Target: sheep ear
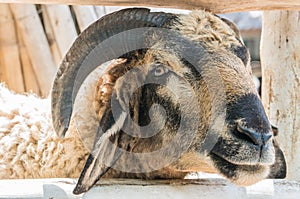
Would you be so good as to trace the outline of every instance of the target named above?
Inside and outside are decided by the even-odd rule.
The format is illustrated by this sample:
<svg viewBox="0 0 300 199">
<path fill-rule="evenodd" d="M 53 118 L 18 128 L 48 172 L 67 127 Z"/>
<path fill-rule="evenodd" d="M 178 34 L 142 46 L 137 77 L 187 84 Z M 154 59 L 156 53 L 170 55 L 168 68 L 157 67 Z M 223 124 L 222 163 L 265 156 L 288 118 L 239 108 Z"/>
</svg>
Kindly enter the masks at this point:
<svg viewBox="0 0 300 199">
<path fill-rule="evenodd" d="M 242 42 L 243 42 L 241 35 L 239 30 L 235 24 L 229 20 L 224 18 L 221 18 L 221 20 L 227 24 L 235 33 L 237 38 Z"/>
<path fill-rule="evenodd" d="M 111 93 L 109 102 L 105 106 L 103 113 L 101 117 L 93 148 L 87 160 L 73 193 L 78 194 L 88 191 L 118 160 L 121 156 L 124 148 L 126 149 L 130 141 L 130 137 L 125 141 L 121 139 L 127 135 L 122 131 L 128 123 L 129 107 L 127 106 L 132 105 L 137 110 L 138 108 L 140 92 L 133 92 L 145 78 L 145 77 L 140 69 L 136 68 L 127 73 L 118 79 L 115 83 L 113 91 Z M 137 114 L 133 114 L 132 118 L 136 118 Z"/>
<path fill-rule="evenodd" d="M 271 124 L 271 126 L 273 133 L 274 136 L 277 136 L 279 131 L 278 132 L 278 127 L 274 126 L 276 125 Z"/>
<path fill-rule="evenodd" d="M 287 167 L 285 157 L 283 152 L 280 148 L 278 143 L 276 140 L 276 138 L 273 139 L 273 143 L 275 150 L 275 163 L 272 165 L 271 166 L 270 173 L 268 177 L 268 178 L 273 179 L 282 179 L 286 177 L 287 169 Z M 273 132 L 274 136 L 277 136 L 278 134 L 278 129 L 276 126 L 272 125 L 271 125 Z"/>
<path fill-rule="evenodd" d="M 221 18 L 221 20 L 227 24 L 235 33 L 236 37 L 240 42 L 240 45 L 233 45 L 230 50 L 238 57 L 242 60 L 245 66 L 249 66 L 250 59 L 250 55 L 247 48 L 246 47 L 244 43 L 239 30 L 235 24 L 228 20 L 224 18 Z"/>
<path fill-rule="evenodd" d="M 287 167 L 286 162 L 283 151 L 280 148 L 276 140 L 274 139 L 273 138 L 273 143 L 275 150 L 275 162 L 270 168 L 270 173 L 268 177 L 270 179 L 282 179 L 286 177 L 287 171 Z"/>
<path fill-rule="evenodd" d="M 105 111 L 101 120 L 96 137 L 93 148 L 91 152 L 81 173 L 80 177 L 74 190 L 73 191 L 74 194 L 79 194 L 88 191 L 108 170 L 117 162 L 121 155 L 121 151 L 118 147 L 118 138 L 120 134 L 121 129 L 127 117 L 127 113 L 122 111 L 122 109 L 118 109 L 121 111 L 115 111 L 113 115 L 110 105 L 108 106 Z"/>
</svg>

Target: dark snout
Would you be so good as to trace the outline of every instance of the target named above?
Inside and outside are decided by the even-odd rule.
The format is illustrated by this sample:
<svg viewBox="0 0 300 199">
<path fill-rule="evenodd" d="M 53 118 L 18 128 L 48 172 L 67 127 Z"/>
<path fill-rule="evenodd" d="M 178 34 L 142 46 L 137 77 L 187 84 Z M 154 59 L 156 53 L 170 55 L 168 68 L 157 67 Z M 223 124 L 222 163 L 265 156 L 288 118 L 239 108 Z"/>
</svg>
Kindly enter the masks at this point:
<svg viewBox="0 0 300 199">
<path fill-rule="evenodd" d="M 235 137 L 243 142 L 248 145 L 253 145 L 257 147 L 263 151 L 265 146 L 272 142 L 273 133 L 271 125 L 267 117 L 261 102 L 258 96 L 254 94 L 248 94 L 239 98 L 235 101 L 229 104 L 227 108 L 228 109 L 227 120 L 231 125 L 233 129 L 232 133 Z"/>
<path fill-rule="evenodd" d="M 272 127 L 267 117 L 259 97 L 255 94 L 247 94 L 236 99 L 227 104 L 227 114 L 226 121 L 228 125 L 227 131 L 220 137 L 217 143 L 211 151 L 210 156 L 214 163 L 215 168 L 219 170 L 221 174 L 237 184 L 245 186 L 255 183 L 266 178 L 284 178 L 286 174 L 286 165 L 283 153 L 280 148 L 274 137 L 274 130 L 276 135 L 278 131 Z"/>
<path fill-rule="evenodd" d="M 240 165 L 270 165 L 274 163 L 275 159 L 274 147 L 272 143 L 273 134 L 270 122 L 267 117 L 259 97 L 255 94 L 247 94 L 236 99 L 227 104 L 227 116 L 226 118 L 228 126 L 226 136 L 220 137 L 219 142 L 215 146 L 212 152 L 230 163 Z"/>
</svg>

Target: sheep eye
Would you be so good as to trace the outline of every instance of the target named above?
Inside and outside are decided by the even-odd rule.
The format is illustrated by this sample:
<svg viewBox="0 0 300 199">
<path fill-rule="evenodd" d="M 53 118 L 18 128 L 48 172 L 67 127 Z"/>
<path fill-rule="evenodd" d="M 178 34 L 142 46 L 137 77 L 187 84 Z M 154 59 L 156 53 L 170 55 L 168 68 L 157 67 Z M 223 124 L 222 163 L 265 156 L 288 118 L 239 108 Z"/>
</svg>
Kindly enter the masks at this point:
<svg viewBox="0 0 300 199">
<path fill-rule="evenodd" d="M 168 72 L 168 69 L 165 67 L 161 66 L 157 66 L 157 68 L 156 66 L 153 72 L 154 76 L 158 77 L 163 75 L 164 74 Z"/>
</svg>

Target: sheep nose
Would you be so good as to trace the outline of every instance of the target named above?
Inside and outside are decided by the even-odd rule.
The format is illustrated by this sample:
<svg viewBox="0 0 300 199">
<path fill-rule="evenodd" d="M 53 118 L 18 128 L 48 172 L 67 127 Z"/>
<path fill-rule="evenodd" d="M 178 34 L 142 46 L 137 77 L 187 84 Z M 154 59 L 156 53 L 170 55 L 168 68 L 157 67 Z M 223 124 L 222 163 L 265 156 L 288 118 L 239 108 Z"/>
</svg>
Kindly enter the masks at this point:
<svg viewBox="0 0 300 199">
<path fill-rule="evenodd" d="M 237 125 L 238 137 L 241 139 L 251 143 L 255 145 L 262 146 L 264 145 L 272 138 L 273 134 L 271 131 L 267 133 L 259 133 L 255 131 L 254 130 L 241 125 Z"/>
</svg>

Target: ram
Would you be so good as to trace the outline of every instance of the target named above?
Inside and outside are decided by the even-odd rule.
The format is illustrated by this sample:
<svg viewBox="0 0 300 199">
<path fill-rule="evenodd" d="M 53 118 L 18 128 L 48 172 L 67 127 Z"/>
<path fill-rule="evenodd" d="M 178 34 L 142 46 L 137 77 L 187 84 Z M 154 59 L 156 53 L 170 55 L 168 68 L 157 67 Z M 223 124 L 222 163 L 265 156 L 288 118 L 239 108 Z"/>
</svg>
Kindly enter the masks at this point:
<svg viewBox="0 0 300 199">
<path fill-rule="evenodd" d="M 122 10 L 106 16 L 89 27 L 76 41 L 63 61 L 55 80 L 52 95 L 52 112 L 55 130 L 61 137 L 67 131 L 72 113 L 74 100 L 81 84 L 88 74 L 100 65 L 113 59 L 119 59 L 120 63 L 108 68 L 100 78 L 94 106 L 99 120 L 93 146 L 89 146 L 91 151 L 74 192 L 79 193 L 85 192 L 102 177 L 127 177 L 151 179 L 156 178 L 181 178 L 190 172 L 200 171 L 217 172 L 239 185 L 249 185 L 268 177 L 283 177 L 285 173 L 284 160 L 281 152 L 274 140 L 272 129 L 252 80 L 249 54 L 236 28 L 231 22 L 203 11 L 194 11 L 187 15 L 178 15 L 159 12 L 151 12 L 147 9 L 135 8 Z M 92 139 L 83 132 L 79 132 L 83 140 Z M 279 166 L 272 166 L 277 161 Z"/>
<path fill-rule="evenodd" d="M 136 178 L 149 179 L 184 178 L 188 173 L 201 171 L 218 173 L 238 185 L 249 185 L 266 178 L 284 178 L 286 174 L 286 166 L 283 154 L 275 140 L 271 125 L 266 115 L 252 79 L 249 54 L 234 24 L 226 20 L 205 11 L 193 11 L 187 15 L 153 12 L 143 8 L 132 8 L 122 10 L 103 17 L 86 29 L 76 40 L 65 57 L 57 73 L 53 86 L 51 98 L 53 127 L 61 141 L 71 138 L 63 138 L 67 133 L 71 135 L 78 133 L 80 138 L 76 139 L 77 150 L 73 143 L 65 146 L 64 154 L 54 154 L 47 169 L 51 170 L 51 165 L 59 164 L 65 154 L 80 161 L 64 162 L 65 166 L 75 170 L 78 162 L 86 159 L 85 166 L 78 164 L 81 171 L 74 193 L 79 194 L 88 190 L 101 178 Z M 99 75 L 94 98 L 88 95 L 80 103 L 81 112 L 73 108 L 78 92 L 86 77 L 100 66 L 113 60 Z M 91 112 L 97 115 L 96 120 L 85 112 Z M 77 143 L 80 139 L 84 145 Z M 88 158 L 86 148 L 89 152 Z"/>
</svg>

